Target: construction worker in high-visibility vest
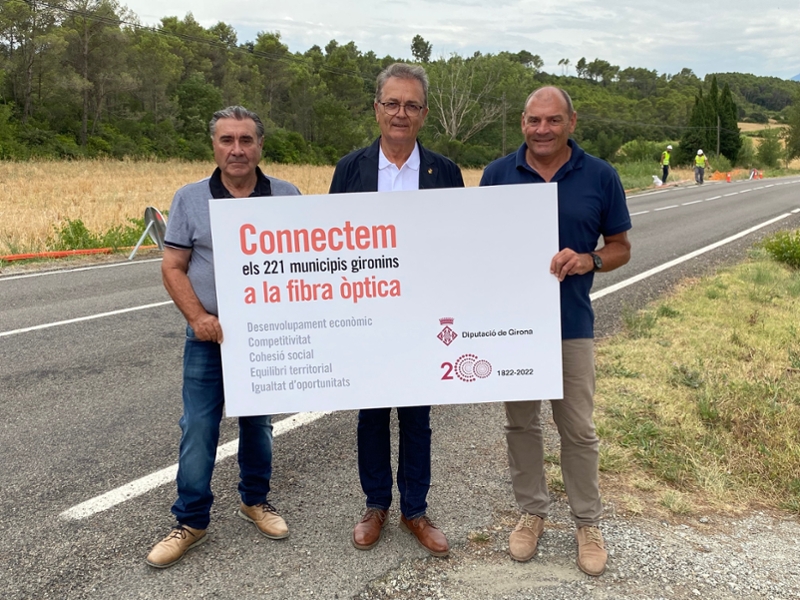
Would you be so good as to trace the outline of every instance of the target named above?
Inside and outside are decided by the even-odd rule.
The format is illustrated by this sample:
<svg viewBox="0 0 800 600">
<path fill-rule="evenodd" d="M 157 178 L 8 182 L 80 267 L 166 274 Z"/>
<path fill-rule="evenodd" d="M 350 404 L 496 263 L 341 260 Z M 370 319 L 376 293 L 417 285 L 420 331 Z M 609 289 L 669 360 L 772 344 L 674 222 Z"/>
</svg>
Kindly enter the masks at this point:
<svg viewBox="0 0 800 600">
<path fill-rule="evenodd" d="M 706 167 L 711 168 L 710 164 L 707 158 L 704 154 L 702 149 L 699 149 L 695 158 L 695 179 L 697 184 L 704 184 L 704 173 Z"/>
<path fill-rule="evenodd" d="M 668 145 L 664 151 L 661 156 L 660 164 L 662 167 L 662 183 L 666 184 L 667 179 L 669 172 L 669 168 L 672 145 Z"/>
</svg>

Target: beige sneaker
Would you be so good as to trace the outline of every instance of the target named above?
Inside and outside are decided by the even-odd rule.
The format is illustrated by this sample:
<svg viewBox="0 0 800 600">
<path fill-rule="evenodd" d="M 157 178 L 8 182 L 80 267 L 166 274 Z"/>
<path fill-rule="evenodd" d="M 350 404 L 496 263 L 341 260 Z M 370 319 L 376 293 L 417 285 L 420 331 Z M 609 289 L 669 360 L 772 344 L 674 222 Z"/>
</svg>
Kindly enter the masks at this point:
<svg viewBox="0 0 800 600">
<path fill-rule="evenodd" d="M 580 528 L 576 532 L 576 536 L 578 544 L 578 553 L 577 564 L 580 569 L 585 573 L 592 576 L 598 576 L 602 575 L 606 568 L 607 558 L 607 552 L 604 545 L 604 541 L 601 532 L 597 526 L 585 526 Z"/>
<path fill-rule="evenodd" d="M 156 568 L 166 568 L 171 566 L 181 560 L 188 550 L 205 542 L 206 540 L 206 530 L 195 529 L 184 525 L 180 525 L 173 528 L 169 535 L 153 547 L 151 551 L 145 559 L 147 564 Z"/>
<path fill-rule="evenodd" d="M 509 550 L 511 557 L 515 560 L 522 562 L 528 561 L 535 555 L 539 539 L 543 533 L 544 525 L 543 519 L 537 515 L 523 513 L 517 525 L 511 534 L 509 540 Z"/>
<path fill-rule="evenodd" d="M 283 539 L 289 536 L 289 532 L 288 527 L 284 520 L 270 503 L 266 502 L 252 506 L 248 506 L 243 503 L 237 513 L 239 517 L 255 524 L 260 533 L 271 539 Z"/>
</svg>

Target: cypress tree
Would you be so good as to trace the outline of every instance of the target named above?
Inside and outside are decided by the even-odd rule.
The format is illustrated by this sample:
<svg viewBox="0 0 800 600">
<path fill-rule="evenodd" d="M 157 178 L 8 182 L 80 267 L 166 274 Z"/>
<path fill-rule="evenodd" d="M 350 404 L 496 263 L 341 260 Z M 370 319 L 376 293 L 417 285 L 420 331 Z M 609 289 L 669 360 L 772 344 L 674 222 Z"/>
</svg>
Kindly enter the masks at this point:
<svg viewBox="0 0 800 600">
<path fill-rule="evenodd" d="M 720 124 L 720 153 L 730 160 L 731 164 L 736 164 L 742 144 L 741 136 L 738 126 L 738 119 L 737 108 L 734 102 L 731 91 L 727 83 L 724 86 L 720 96 L 719 108 Z"/>
<path fill-rule="evenodd" d="M 684 163 L 691 162 L 698 149 L 702 149 L 707 155 L 716 153 L 718 124 L 720 133 L 720 153 L 735 164 L 741 144 L 738 126 L 738 111 L 727 82 L 720 93 L 716 77 L 713 75 L 708 93 L 705 97 L 701 89 L 697 94 L 688 127 L 681 138 L 677 162 Z"/>
<path fill-rule="evenodd" d="M 717 130 L 719 110 L 719 90 L 716 76 L 712 76 L 710 88 L 706 98 L 705 115 L 706 127 L 705 134 L 706 142 L 703 148 L 705 153 L 715 153 L 717 144 Z"/>
<path fill-rule="evenodd" d="M 695 105 L 690 116 L 689 123 L 682 136 L 676 154 L 676 162 L 680 164 L 693 164 L 693 158 L 696 154 L 697 150 L 703 148 L 705 153 L 707 147 L 706 140 L 707 114 L 707 103 L 701 89 L 695 99 Z"/>
</svg>

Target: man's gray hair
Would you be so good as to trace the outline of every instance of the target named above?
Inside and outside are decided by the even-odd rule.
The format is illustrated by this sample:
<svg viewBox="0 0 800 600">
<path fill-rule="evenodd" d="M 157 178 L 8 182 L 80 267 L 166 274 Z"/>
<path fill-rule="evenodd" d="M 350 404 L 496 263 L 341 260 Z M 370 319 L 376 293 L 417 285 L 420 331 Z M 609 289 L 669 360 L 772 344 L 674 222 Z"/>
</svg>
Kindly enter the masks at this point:
<svg viewBox="0 0 800 600">
<path fill-rule="evenodd" d="M 422 86 L 423 94 L 423 104 L 427 107 L 428 89 L 428 78 L 424 68 L 418 65 L 412 65 L 404 63 L 394 63 L 383 70 L 378 76 L 376 82 L 375 103 L 381 102 L 383 88 L 387 80 L 392 77 L 409 80 L 418 80 Z"/>
<path fill-rule="evenodd" d="M 568 117 L 571 117 L 575 111 L 570 95 L 563 89 L 556 86 L 544 86 L 533 91 L 527 98 L 524 105 L 523 111 L 523 115 L 530 100 L 537 94 L 543 90 L 548 89 L 553 89 L 558 91 L 563 98 L 567 106 L 567 113 Z"/>
<path fill-rule="evenodd" d="M 253 120 L 256 126 L 257 138 L 262 139 L 265 133 L 265 128 L 263 123 L 258 115 L 242 106 L 237 105 L 227 107 L 214 113 L 209 123 L 209 129 L 211 137 L 214 137 L 217 121 L 221 119 L 232 118 L 239 120 L 249 119 Z"/>
</svg>

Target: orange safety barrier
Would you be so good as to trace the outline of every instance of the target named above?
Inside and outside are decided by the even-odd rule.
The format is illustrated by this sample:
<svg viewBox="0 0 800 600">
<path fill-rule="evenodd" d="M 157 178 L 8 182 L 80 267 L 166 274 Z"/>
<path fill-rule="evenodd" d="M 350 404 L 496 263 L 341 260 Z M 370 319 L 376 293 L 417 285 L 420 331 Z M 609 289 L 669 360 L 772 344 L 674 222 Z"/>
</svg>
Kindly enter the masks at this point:
<svg viewBox="0 0 800 600">
<path fill-rule="evenodd" d="M 715 171 L 711 176 L 707 177 L 708 180 L 719 181 L 724 180 L 729 181 L 732 179 L 737 177 L 743 170 L 741 169 L 734 169 L 729 172 Z"/>
<path fill-rule="evenodd" d="M 58 251 L 50 251 L 35 253 L 29 253 L 0 256 L 0 262 L 10 262 L 22 260 L 41 259 L 53 259 L 64 258 L 74 256 L 101 254 L 110 254 L 115 252 L 115 248 L 98 248 L 94 249 L 85 249 Z M 149 249 L 156 248 L 155 244 L 140 247 Z M 130 248 L 117 248 L 116 250 L 126 250 Z"/>
</svg>

